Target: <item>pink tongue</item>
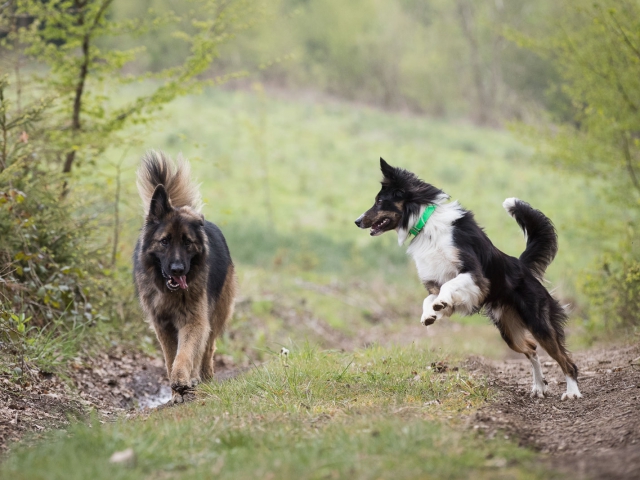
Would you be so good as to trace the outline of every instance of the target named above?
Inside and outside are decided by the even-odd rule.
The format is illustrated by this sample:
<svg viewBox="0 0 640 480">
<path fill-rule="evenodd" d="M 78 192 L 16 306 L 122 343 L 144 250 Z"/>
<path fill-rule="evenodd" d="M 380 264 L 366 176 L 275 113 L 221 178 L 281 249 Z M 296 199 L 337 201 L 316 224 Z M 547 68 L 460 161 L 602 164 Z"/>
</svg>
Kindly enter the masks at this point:
<svg viewBox="0 0 640 480">
<path fill-rule="evenodd" d="M 178 277 L 172 277 L 173 281 L 179 284 L 180 288 L 182 289 L 186 289 L 188 288 L 186 280 L 186 276 L 182 276 Z"/>
</svg>

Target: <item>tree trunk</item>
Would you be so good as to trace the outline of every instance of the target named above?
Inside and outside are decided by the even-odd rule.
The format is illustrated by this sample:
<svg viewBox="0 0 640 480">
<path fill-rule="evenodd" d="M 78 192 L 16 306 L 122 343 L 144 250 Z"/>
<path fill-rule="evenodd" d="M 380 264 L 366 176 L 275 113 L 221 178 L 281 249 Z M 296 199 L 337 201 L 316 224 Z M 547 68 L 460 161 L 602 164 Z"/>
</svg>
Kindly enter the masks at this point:
<svg viewBox="0 0 640 480">
<path fill-rule="evenodd" d="M 469 50 L 473 82 L 476 92 L 476 119 L 479 124 L 484 125 L 490 123 L 491 118 L 492 102 L 491 95 L 487 92 L 483 77 L 481 56 L 478 41 L 474 27 L 474 15 L 473 8 L 467 0 L 457 0 L 457 11 L 463 35 L 468 44 Z"/>
</svg>

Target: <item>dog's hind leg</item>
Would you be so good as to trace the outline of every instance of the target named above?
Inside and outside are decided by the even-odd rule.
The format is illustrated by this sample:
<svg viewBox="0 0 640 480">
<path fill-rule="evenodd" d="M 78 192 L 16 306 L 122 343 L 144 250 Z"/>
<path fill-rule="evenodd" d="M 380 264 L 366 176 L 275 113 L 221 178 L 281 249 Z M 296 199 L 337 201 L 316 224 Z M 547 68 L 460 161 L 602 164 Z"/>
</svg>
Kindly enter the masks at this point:
<svg viewBox="0 0 640 480">
<path fill-rule="evenodd" d="M 526 356 L 531 363 L 533 380 L 531 392 L 531 397 L 544 398 L 548 384 L 544 377 L 540 363 L 536 352 L 537 346 L 519 315 L 515 311 L 510 308 L 504 307 L 495 307 L 489 310 L 489 315 L 497 326 L 500 332 L 502 337 L 511 349 Z"/>
<path fill-rule="evenodd" d="M 542 310 L 537 318 L 533 318 L 533 314 L 527 314 L 531 317 L 526 319 L 531 326 L 530 330 L 537 341 L 544 349 L 560 366 L 565 376 L 567 385 L 567 390 L 562 396 L 562 400 L 573 399 L 577 399 L 582 397 L 578 387 L 577 380 L 578 371 L 577 367 L 570 357 L 564 344 L 564 334 L 562 328 L 562 324 L 564 320 L 564 314 L 559 304 L 548 304 L 548 308 Z"/>
<path fill-rule="evenodd" d="M 208 338 L 203 357 L 201 365 L 201 372 L 200 374 L 203 381 L 206 381 L 214 377 L 214 355 L 216 348 L 216 337 L 212 332 Z"/>
<path fill-rule="evenodd" d="M 203 380 L 207 380 L 213 377 L 214 373 L 214 355 L 216 348 L 216 338 L 221 335 L 227 322 L 231 319 L 234 311 L 235 303 L 236 286 L 237 284 L 233 265 L 231 265 L 228 272 L 221 292 L 217 300 L 211 309 L 212 313 L 210 320 L 211 332 L 207 341 L 201 364 L 201 376 Z"/>
<path fill-rule="evenodd" d="M 560 366 L 565 376 L 567 385 L 566 391 L 561 398 L 562 400 L 573 399 L 577 399 L 582 397 L 578 387 L 577 378 L 578 371 L 577 367 L 570 357 L 562 341 L 558 337 L 553 330 L 549 332 L 536 332 L 536 339 L 547 352 Z"/>
<path fill-rule="evenodd" d="M 548 383 L 544 377 L 539 359 L 536 351 L 535 350 L 537 346 L 534 344 L 534 349 L 533 353 L 524 353 L 530 361 L 532 365 L 533 383 L 531 392 L 531 396 L 534 397 L 542 398 L 546 395 L 547 387 Z"/>
</svg>

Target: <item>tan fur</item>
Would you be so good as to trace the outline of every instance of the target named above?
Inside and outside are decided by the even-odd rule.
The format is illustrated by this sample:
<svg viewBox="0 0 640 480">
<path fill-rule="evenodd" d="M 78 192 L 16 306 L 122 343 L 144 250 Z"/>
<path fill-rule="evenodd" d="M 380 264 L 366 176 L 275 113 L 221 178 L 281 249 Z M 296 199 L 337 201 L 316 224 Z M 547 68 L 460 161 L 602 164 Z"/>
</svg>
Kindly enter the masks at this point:
<svg viewBox="0 0 640 480">
<path fill-rule="evenodd" d="M 489 312 L 500 331 L 503 338 L 510 348 L 515 351 L 527 355 L 535 354 L 537 346 L 531 334 L 520 317 L 517 312 L 509 308 L 502 308 L 499 310 L 493 310 Z"/>
<path fill-rule="evenodd" d="M 155 331 L 163 352 L 168 375 L 173 392 L 173 401 L 177 403 L 183 401 L 182 394 L 203 380 L 211 379 L 214 372 L 213 358 L 216 340 L 233 314 L 237 282 L 232 262 L 226 270 L 221 290 L 216 298 L 208 293 L 209 264 L 205 261 L 190 271 L 188 289 L 171 292 L 165 286 L 166 280 L 158 275 L 156 264 L 148 259 L 161 254 L 164 248 L 161 243 L 162 238 L 185 238 L 192 241 L 187 248 L 206 259 L 210 254 L 206 236 L 204 244 L 196 242 L 191 225 L 205 220 L 198 210 L 200 206 L 200 197 L 196 187 L 190 183 L 188 163 L 179 158 L 177 168 L 161 153 L 149 152 L 138 172 L 138 187 L 147 212 L 157 184 L 150 171 L 167 180 L 165 186 L 172 210 L 163 216 L 161 224 L 145 222 L 140 238 L 147 239 L 147 243 L 137 251 L 135 281 L 144 315 Z"/>
<path fill-rule="evenodd" d="M 564 374 L 573 377 L 575 371 L 574 364 L 572 360 L 554 334 L 552 338 L 537 338 L 538 341 L 544 349 L 560 366 Z"/>
<path fill-rule="evenodd" d="M 172 204 L 175 208 L 187 206 L 190 207 L 197 212 L 201 212 L 202 204 L 201 197 L 199 192 L 198 185 L 192 183 L 190 177 L 190 164 L 180 155 L 178 155 L 175 164 L 162 152 L 151 150 L 146 153 L 142 159 L 142 163 L 137 172 L 137 185 L 145 215 L 147 214 L 152 197 L 157 184 L 149 175 L 149 164 L 156 162 L 161 166 L 161 170 L 167 179 L 165 187 Z"/>
<path fill-rule="evenodd" d="M 203 356 L 201 368 L 201 379 L 206 380 L 212 378 L 214 373 L 214 355 L 216 348 L 216 339 L 222 332 L 226 324 L 233 315 L 235 304 L 235 300 L 237 284 L 233 265 L 232 264 L 227 275 L 227 280 L 224 285 L 220 295 L 213 308 L 213 313 L 211 317 L 211 330 L 206 345 Z"/>
<path fill-rule="evenodd" d="M 139 275 L 137 285 L 147 285 L 139 294 L 145 316 L 154 329 L 164 355 L 167 372 L 174 394 L 174 402 L 181 402 L 183 391 L 196 385 L 201 381 L 213 378 L 214 366 L 213 358 L 216 338 L 222 333 L 227 322 L 233 316 L 237 280 L 232 264 L 227 273 L 222 291 L 217 301 L 207 306 L 206 295 L 201 293 L 206 286 L 204 281 L 191 282 L 184 302 L 180 301 L 178 296 L 159 292 L 145 274 Z"/>
</svg>

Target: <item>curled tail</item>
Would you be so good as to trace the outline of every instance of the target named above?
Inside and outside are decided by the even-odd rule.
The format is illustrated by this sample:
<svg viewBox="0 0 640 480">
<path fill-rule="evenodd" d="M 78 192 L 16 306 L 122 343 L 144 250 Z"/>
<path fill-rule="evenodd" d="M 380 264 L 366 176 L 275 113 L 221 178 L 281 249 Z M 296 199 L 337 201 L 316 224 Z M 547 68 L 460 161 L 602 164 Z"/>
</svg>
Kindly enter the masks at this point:
<svg viewBox="0 0 640 480">
<path fill-rule="evenodd" d="M 550 219 L 541 212 L 533 208 L 527 203 L 516 198 L 508 198 L 503 202 L 503 206 L 508 213 L 515 219 L 523 231 L 527 241 L 525 251 L 520 255 L 520 259 L 523 264 L 528 267 L 537 278 L 542 280 L 546 269 L 553 260 L 557 253 L 558 249 L 558 243 L 556 231 L 553 224 Z"/>
<path fill-rule="evenodd" d="M 190 179 L 190 164 L 179 155 L 175 163 L 162 152 L 151 150 L 143 156 L 142 163 L 137 172 L 137 187 L 146 213 L 148 212 L 153 193 L 158 185 L 164 185 L 172 206 L 176 208 L 187 206 L 199 212 L 202 207 L 201 197 L 197 185 L 192 183 Z"/>
</svg>

